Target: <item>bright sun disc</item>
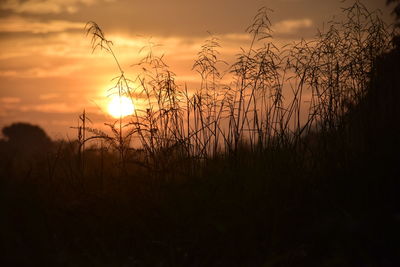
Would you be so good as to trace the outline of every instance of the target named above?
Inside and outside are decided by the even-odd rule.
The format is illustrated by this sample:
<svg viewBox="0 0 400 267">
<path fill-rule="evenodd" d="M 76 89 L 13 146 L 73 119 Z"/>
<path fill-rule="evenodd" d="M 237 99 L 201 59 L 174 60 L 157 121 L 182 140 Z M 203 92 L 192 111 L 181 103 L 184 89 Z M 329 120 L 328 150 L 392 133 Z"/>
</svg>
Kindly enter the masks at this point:
<svg viewBox="0 0 400 267">
<path fill-rule="evenodd" d="M 134 106 L 131 100 L 128 98 L 124 96 L 119 96 L 117 95 L 112 98 L 108 105 L 108 111 L 111 116 L 115 118 L 118 118 L 126 116 L 133 114 L 134 110 Z"/>
</svg>

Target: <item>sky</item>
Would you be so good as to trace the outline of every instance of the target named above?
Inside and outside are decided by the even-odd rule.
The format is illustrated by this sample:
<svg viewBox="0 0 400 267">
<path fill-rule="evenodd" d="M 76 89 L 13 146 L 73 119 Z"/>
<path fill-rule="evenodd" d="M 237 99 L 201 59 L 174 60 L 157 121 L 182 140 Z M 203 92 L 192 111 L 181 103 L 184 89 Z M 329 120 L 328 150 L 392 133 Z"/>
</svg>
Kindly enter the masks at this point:
<svg viewBox="0 0 400 267">
<path fill-rule="evenodd" d="M 76 126 L 79 114 L 85 109 L 94 123 L 100 125 L 106 120 L 112 120 L 105 110 L 109 100 L 107 91 L 113 84 L 112 79 L 118 75 L 118 69 L 110 55 L 99 50 L 92 53 L 90 38 L 85 35 L 84 27 L 88 21 L 94 21 L 101 27 L 107 39 L 113 40 L 113 49 L 127 77 L 135 77 L 136 73 L 132 65 L 138 62 L 143 55 L 142 48 L 151 43 L 158 45 L 153 49 L 157 55 L 164 55 L 164 60 L 175 74 L 178 85 L 190 84 L 195 87 L 196 73 L 192 68 L 197 53 L 203 43 L 211 34 L 219 38 L 221 47 L 221 58 L 231 63 L 241 47 L 249 46 L 250 37 L 244 32 L 259 8 L 265 6 L 273 10 L 270 15 L 274 39 L 278 43 L 288 43 L 301 38 L 311 38 L 334 16 L 340 13 L 341 7 L 351 5 L 354 1 L 324 0 L 207 0 L 197 1 L 175 0 L 0 0 L 0 128 L 15 122 L 27 122 L 41 126 L 53 139 L 74 138 L 74 131 L 71 127 Z M 386 0 L 365 0 L 361 2 L 370 10 L 380 9 L 384 20 L 390 24 L 393 20 L 390 6 L 386 6 Z"/>
</svg>

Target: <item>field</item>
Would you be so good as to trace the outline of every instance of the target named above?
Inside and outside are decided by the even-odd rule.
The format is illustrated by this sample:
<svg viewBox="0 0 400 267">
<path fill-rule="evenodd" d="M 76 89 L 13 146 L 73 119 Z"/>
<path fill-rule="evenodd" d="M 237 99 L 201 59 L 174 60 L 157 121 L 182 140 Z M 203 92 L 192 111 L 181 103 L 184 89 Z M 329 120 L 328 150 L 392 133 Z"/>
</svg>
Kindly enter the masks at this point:
<svg viewBox="0 0 400 267">
<path fill-rule="evenodd" d="M 368 11 L 360 2 L 342 10 L 345 20 L 329 22 L 326 30 L 318 33 L 314 39 L 276 47 L 270 31 L 269 9 L 261 8 L 247 31 L 252 40 L 247 49 L 242 49 L 235 63 L 228 65 L 219 59 L 220 48 L 218 39 L 212 35 L 202 46 L 192 68 L 199 73 L 199 88 L 177 86 L 174 74 L 152 46 L 144 48 L 148 53 L 136 66 L 139 74 L 133 78 L 127 77 L 114 52 L 112 43 L 95 22 L 88 22 L 86 29 L 94 51 L 109 53 L 120 71 L 109 94 L 130 99 L 136 107 L 133 113 L 106 124 L 108 131 L 91 127 L 90 115 L 83 111 L 79 118 L 76 140 L 51 141 L 43 130 L 32 125 L 20 123 L 3 128 L 5 139 L 0 141 L 0 254 L 6 266 L 341 266 L 397 266 L 400 262 L 400 209 L 399 152 L 400 46 L 393 41 L 399 36 L 379 18 L 379 13 Z"/>
</svg>

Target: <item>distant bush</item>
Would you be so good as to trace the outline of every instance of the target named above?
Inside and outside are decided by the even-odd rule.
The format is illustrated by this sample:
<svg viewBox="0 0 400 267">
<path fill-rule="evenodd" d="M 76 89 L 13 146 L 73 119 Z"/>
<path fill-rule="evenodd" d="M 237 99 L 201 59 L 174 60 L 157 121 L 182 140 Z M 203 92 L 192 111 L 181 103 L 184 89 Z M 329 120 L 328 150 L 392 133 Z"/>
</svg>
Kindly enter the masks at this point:
<svg viewBox="0 0 400 267">
<path fill-rule="evenodd" d="M 2 144 L 11 150 L 22 154 L 26 153 L 43 152 L 51 150 L 52 142 L 48 136 L 43 129 L 38 126 L 27 123 L 14 123 L 9 126 L 4 127 L 2 130 L 5 139 Z"/>
</svg>

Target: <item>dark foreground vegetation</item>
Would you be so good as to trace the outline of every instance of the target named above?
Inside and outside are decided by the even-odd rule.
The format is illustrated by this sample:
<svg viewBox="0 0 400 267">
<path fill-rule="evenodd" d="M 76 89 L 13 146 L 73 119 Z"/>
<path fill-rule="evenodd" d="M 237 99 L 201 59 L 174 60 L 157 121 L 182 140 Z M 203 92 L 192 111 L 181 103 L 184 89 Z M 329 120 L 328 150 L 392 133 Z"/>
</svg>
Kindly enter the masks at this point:
<svg viewBox="0 0 400 267">
<path fill-rule="evenodd" d="M 349 21 L 320 34 L 312 44 L 303 42 L 293 45 L 284 61 L 267 46 L 252 47 L 241 55 L 231 69 L 235 82 L 226 88 L 218 83 L 220 75 L 216 67 L 215 40 L 208 41 L 195 65 L 202 78 L 201 89 L 191 96 L 175 87 L 171 72 L 167 71 L 161 61 L 146 57 L 158 74 L 138 77 L 143 91 L 158 101 L 140 114 L 136 113 L 127 124 L 121 119 L 110 126 L 113 136 L 89 127 L 85 112 L 81 115 L 77 141 L 52 142 L 40 128 L 26 124 L 15 124 L 3 129 L 5 140 L 1 141 L 0 220 L 0 256 L 6 266 L 398 266 L 400 262 L 400 145 L 399 141 L 400 91 L 400 47 L 389 42 L 392 38 L 380 23 L 358 3 L 345 11 Z M 293 97 L 286 104 L 282 99 L 283 79 L 279 78 L 287 67 L 293 75 Z M 257 42 L 261 32 L 268 30 L 268 22 L 262 9 L 249 31 Z M 98 25 L 91 24 L 88 32 L 95 32 L 94 46 L 98 44 L 113 53 Z M 308 119 L 301 122 L 302 90 L 312 93 Z M 116 88 L 119 94 L 133 96 L 122 70 Z M 135 149 L 128 145 L 135 135 L 141 143 L 141 149 Z M 353 27 L 357 20 L 353 13 L 366 21 L 363 27 Z M 215 91 L 232 92 L 216 96 Z"/>
</svg>

